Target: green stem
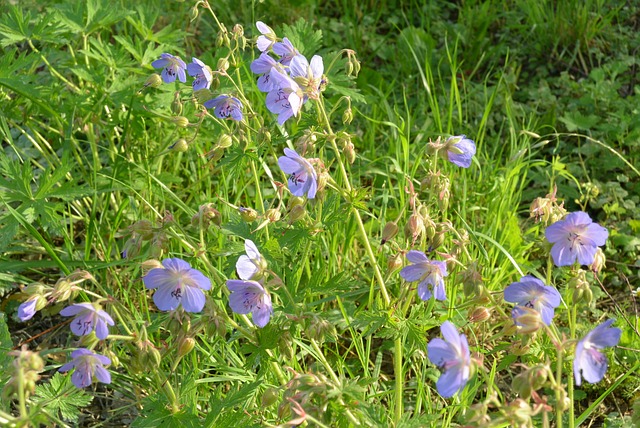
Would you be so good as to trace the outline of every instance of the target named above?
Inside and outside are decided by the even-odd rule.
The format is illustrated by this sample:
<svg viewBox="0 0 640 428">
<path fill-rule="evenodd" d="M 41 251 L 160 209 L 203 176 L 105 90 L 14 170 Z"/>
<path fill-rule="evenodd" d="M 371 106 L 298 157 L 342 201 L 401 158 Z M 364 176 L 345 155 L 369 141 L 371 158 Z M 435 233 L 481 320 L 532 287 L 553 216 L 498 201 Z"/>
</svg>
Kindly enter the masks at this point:
<svg viewBox="0 0 640 428">
<path fill-rule="evenodd" d="M 391 305 L 391 300 L 387 291 L 384 279 L 371 245 L 360 214 L 356 207 L 352 205 L 350 207 L 353 214 L 367 254 L 370 259 L 374 271 L 374 275 L 379 286 L 386 309 Z M 334 138 L 329 138 L 330 143 L 335 153 L 338 165 L 344 184 L 345 189 L 350 197 L 352 190 L 348 174 L 344 165 L 339 148 L 338 148 Z M 324 122 L 329 134 L 333 134 L 328 116 L 321 98 L 317 102 L 318 109 Z"/>
<path fill-rule="evenodd" d="M 45 56 L 41 54 L 39 50 L 35 47 L 29 38 L 27 41 L 31 49 L 40 56 L 40 58 L 45 64 L 53 75 L 61 80 L 77 93 L 81 93 L 80 87 L 78 87 L 63 76 L 49 63 Z"/>
<path fill-rule="evenodd" d="M 555 389 L 556 393 L 556 428 L 562 428 L 563 424 L 563 420 L 562 418 L 564 411 L 564 404 L 562 401 L 562 378 L 563 356 L 563 349 L 558 347 L 558 354 L 556 370 L 556 385 Z"/>
<path fill-rule="evenodd" d="M 403 350 L 401 337 L 399 336 L 395 339 L 394 346 L 394 364 L 395 386 L 395 407 L 394 418 L 395 426 L 398 426 L 402 418 L 403 412 L 403 383 L 404 379 L 403 368 L 403 356 L 402 352 Z"/>
</svg>

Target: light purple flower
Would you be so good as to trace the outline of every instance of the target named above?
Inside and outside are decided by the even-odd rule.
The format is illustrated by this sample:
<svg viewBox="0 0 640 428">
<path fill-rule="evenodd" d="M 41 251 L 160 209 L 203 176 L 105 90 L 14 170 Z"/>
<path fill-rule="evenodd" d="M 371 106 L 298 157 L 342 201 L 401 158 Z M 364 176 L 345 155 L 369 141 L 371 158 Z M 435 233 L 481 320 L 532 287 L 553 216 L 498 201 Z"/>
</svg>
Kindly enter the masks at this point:
<svg viewBox="0 0 640 428">
<path fill-rule="evenodd" d="M 589 265 L 593 263 L 598 246 L 604 245 L 608 237 L 608 233 L 607 229 L 593 222 L 587 213 L 583 212 L 574 212 L 568 214 L 564 220 L 558 221 L 546 228 L 545 233 L 546 239 L 550 242 L 554 244 L 551 250 L 551 255 L 556 266 L 570 266 L 577 260 L 580 265 Z"/>
<path fill-rule="evenodd" d="M 278 62 L 286 66 L 288 66 L 293 58 L 297 55 L 300 55 L 299 51 L 296 49 L 287 37 L 284 37 L 282 42 L 278 42 L 274 43 L 272 48 L 273 52 L 279 56 L 280 58 Z"/>
<path fill-rule="evenodd" d="M 443 372 L 436 384 L 437 391 L 443 398 L 448 398 L 463 390 L 469 380 L 471 362 L 467 339 L 464 334 L 459 334 L 455 326 L 450 321 L 446 321 L 441 325 L 441 330 L 444 340 L 437 338 L 432 339 L 427 346 L 429 360 L 439 368 Z"/>
<path fill-rule="evenodd" d="M 162 261 L 164 268 L 155 268 L 150 270 L 143 278 L 146 289 L 153 289 L 158 288 L 153 297 L 154 302 L 159 309 L 163 311 L 168 311 L 175 310 L 181 304 L 185 311 L 190 312 L 199 312 L 203 309 L 205 302 L 205 296 L 203 290 L 208 290 L 212 287 L 210 280 L 198 270 L 191 268 L 190 264 L 185 261 L 178 258 L 169 258 Z"/>
<path fill-rule="evenodd" d="M 609 319 L 592 330 L 581 340 L 576 345 L 575 355 L 573 363 L 574 375 L 577 387 L 581 385 L 582 377 L 589 383 L 597 383 L 603 378 L 608 366 L 608 362 L 607 358 L 600 350 L 606 347 L 612 347 L 617 345 L 621 337 L 622 331 L 618 328 L 610 328 L 611 324 L 616 320 Z"/>
<path fill-rule="evenodd" d="M 507 287 L 504 292 L 504 299 L 508 302 L 521 306 L 532 308 L 539 312 L 542 320 L 547 326 L 551 324 L 552 319 L 554 316 L 554 309 L 560 305 L 561 297 L 558 291 L 553 287 L 544 285 L 542 281 L 532 276 L 528 275 L 521 278 L 520 282 L 514 282 Z"/>
<path fill-rule="evenodd" d="M 192 84 L 194 91 L 202 89 L 209 89 L 212 82 L 212 73 L 210 68 L 201 61 L 194 57 L 192 59 L 192 63 L 188 64 L 186 68 L 189 75 L 196 78 L 195 79 Z"/>
<path fill-rule="evenodd" d="M 284 150 L 285 156 L 278 158 L 278 163 L 283 172 L 289 175 L 288 180 L 289 189 L 294 196 L 302 196 L 306 193 L 309 199 L 314 199 L 317 191 L 317 175 L 315 170 L 308 160 L 301 156 L 295 151 L 286 147 Z"/>
<path fill-rule="evenodd" d="M 264 52 L 272 46 L 276 40 L 276 36 L 274 31 L 268 26 L 261 21 L 257 21 L 256 26 L 262 35 L 257 38 L 257 46 L 260 51 Z"/>
<path fill-rule="evenodd" d="M 259 57 L 250 64 L 250 68 L 253 73 L 262 75 L 258 78 L 257 85 L 259 90 L 263 92 L 268 92 L 279 89 L 270 76 L 271 69 L 280 67 L 279 63 L 269 55 L 263 52 Z M 285 72 L 282 69 L 281 72 Z"/>
<path fill-rule="evenodd" d="M 96 309 L 94 305 L 90 303 L 80 303 L 68 306 L 60 311 L 60 315 L 65 316 L 76 316 L 70 326 L 73 333 L 79 336 L 83 336 L 88 334 L 95 330 L 96 337 L 101 340 L 105 340 L 109 333 L 107 324 L 113 326 L 114 322 L 110 315 L 103 310 Z"/>
<path fill-rule="evenodd" d="M 245 247 L 246 255 L 241 255 L 237 261 L 236 265 L 236 269 L 239 277 L 244 280 L 260 279 L 264 270 L 266 267 L 266 261 L 262 256 L 253 242 L 247 239 L 245 242 Z"/>
<path fill-rule="evenodd" d="M 32 297 L 18 306 L 18 317 L 22 322 L 26 321 L 30 319 L 34 316 L 37 311 L 38 295 Z"/>
<path fill-rule="evenodd" d="M 273 312 L 271 299 L 268 293 L 259 282 L 251 280 L 228 280 L 226 284 L 231 293 L 229 296 L 229 304 L 231 308 L 235 313 L 242 314 L 252 313 L 253 321 L 258 327 L 262 328 L 268 323 Z"/>
<path fill-rule="evenodd" d="M 466 168 L 470 167 L 472 158 L 476 152 L 476 148 L 475 143 L 464 135 L 454 136 L 448 138 L 445 144 L 449 161 L 460 167 Z"/>
<path fill-rule="evenodd" d="M 151 63 L 152 67 L 157 68 L 163 68 L 161 74 L 162 78 L 165 83 L 171 83 L 175 81 L 177 77 L 182 83 L 186 82 L 186 65 L 182 59 L 167 53 L 163 53 L 160 59 L 156 60 Z"/>
<path fill-rule="evenodd" d="M 297 55 L 292 59 L 289 67 L 290 77 L 296 81 L 300 85 L 303 92 L 313 99 L 318 99 L 324 69 L 322 56 L 314 55 L 312 58 L 310 64 L 303 55 Z"/>
<path fill-rule="evenodd" d="M 221 119 L 232 119 L 240 122 L 243 118 L 242 110 L 243 106 L 241 102 L 236 98 L 229 95 L 221 95 L 205 102 L 204 106 L 209 109 L 213 108 L 215 116 Z"/>
<path fill-rule="evenodd" d="M 446 263 L 441 261 L 429 260 L 425 253 L 415 250 L 411 250 L 406 255 L 407 259 L 414 264 L 412 264 L 403 268 L 400 272 L 401 277 L 409 282 L 420 281 L 418 285 L 418 294 L 421 299 L 425 301 L 431 298 L 432 292 L 428 285 L 433 286 L 433 293 L 436 300 L 446 300 L 446 293 L 443 278 L 448 275 L 446 267 Z"/>
<path fill-rule="evenodd" d="M 84 388 L 92 384 L 94 376 L 100 382 L 107 384 L 111 384 L 111 377 L 109 371 L 103 367 L 112 364 L 109 358 L 100 354 L 96 354 L 85 348 L 81 348 L 72 352 L 71 356 L 74 360 L 60 367 L 58 371 L 63 373 L 75 368 L 75 370 L 71 377 L 72 383 L 78 388 Z"/>
<path fill-rule="evenodd" d="M 290 77 L 275 67 L 270 70 L 270 79 L 275 88 L 266 95 L 266 106 L 271 112 L 278 115 L 278 124 L 283 125 L 286 120 L 298 114 L 306 99 L 299 85 Z"/>
</svg>

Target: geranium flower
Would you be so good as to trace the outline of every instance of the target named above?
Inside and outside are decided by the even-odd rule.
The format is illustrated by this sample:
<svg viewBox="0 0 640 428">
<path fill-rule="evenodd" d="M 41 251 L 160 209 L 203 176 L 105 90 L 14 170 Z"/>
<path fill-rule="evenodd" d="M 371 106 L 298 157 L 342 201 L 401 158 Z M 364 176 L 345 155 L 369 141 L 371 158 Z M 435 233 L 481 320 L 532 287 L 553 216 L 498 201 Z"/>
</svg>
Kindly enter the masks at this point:
<svg viewBox="0 0 640 428">
<path fill-rule="evenodd" d="M 182 59 L 167 53 L 163 53 L 160 59 L 156 60 L 151 63 L 152 67 L 157 68 L 163 68 L 161 74 L 162 78 L 165 83 L 171 83 L 175 81 L 177 77 L 182 83 L 186 82 L 186 65 Z"/>
<path fill-rule="evenodd" d="M 259 279 L 262 277 L 263 272 L 266 268 L 267 262 L 262 256 L 253 242 L 247 239 L 245 242 L 245 250 L 247 254 L 240 256 L 236 264 L 236 269 L 239 277 L 244 280 Z"/>
<path fill-rule="evenodd" d="M 271 78 L 270 73 L 273 68 L 278 68 L 279 66 L 278 62 L 268 54 L 263 52 L 259 57 L 250 64 L 250 68 L 253 73 L 262 75 L 258 78 L 257 83 L 258 89 L 263 92 L 269 92 L 278 89 L 276 85 Z"/>
<path fill-rule="evenodd" d="M 437 391 L 443 398 L 448 398 L 463 390 L 469 380 L 471 362 L 467 339 L 464 334 L 459 334 L 455 326 L 450 321 L 446 321 L 441 325 L 441 330 L 444 340 L 437 338 L 432 339 L 427 346 L 429 360 L 439 368 L 443 372 L 436 384 Z"/>
<path fill-rule="evenodd" d="M 229 304 L 231 308 L 235 313 L 242 314 L 252 313 L 253 322 L 260 328 L 264 327 L 269 321 L 273 311 L 271 299 L 268 293 L 259 282 L 251 280 L 228 280 L 226 284 L 231 293 L 229 296 Z"/>
<path fill-rule="evenodd" d="M 297 115 L 306 99 L 300 87 L 295 81 L 275 67 L 270 70 L 270 78 L 275 88 L 268 93 L 266 97 L 266 106 L 271 112 L 278 115 L 278 124 L 283 125 L 285 121 L 292 117 Z"/>
<path fill-rule="evenodd" d="M 163 268 L 156 268 L 152 269 L 143 277 L 143 281 L 147 289 L 153 289 L 158 288 L 153 297 L 154 302 L 159 309 L 163 311 L 169 311 L 174 310 L 182 304 L 185 311 L 190 312 L 199 312 L 203 309 L 205 302 L 205 296 L 203 290 L 208 290 L 212 287 L 210 280 L 198 270 L 191 268 L 190 264 L 185 261 L 178 258 L 169 258 L 162 261 Z"/>
<path fill-rule="evenodd" d="M 288 182 L 289 189 L 294 196 L 303 196 L 306 192 L 308 199 L 313 199 L 317 191 L 317 175 L 315 170 L 308 160 L 301 156 L 295 151 L 286 147 L 284 150 L 285 156 L 278 158 L 278 163 L 283 172 L 289 175 Z"/>
<path fill-rule="evenodd" d="M 556 266 L 570 266 L 577 260 L 580 265 L 589 265 L 593 263 L 597 249 L 597 247 L 604 245 L 608 237 L 608 233 L 607 229 L 593 222 L 587 213 L 583 212 L 574 212 L 568 214 L 564 220 L 557 221 L 545 229 L 546 240 L 554 244 L 551 250 L 551 255 Z"/>
<path fill-rule="evenodd" d="M 92 384 L 94 376 L 100 382 L 107 384 L 111 383 L 111 377 L 109 371 L 103 367 L 112 364 L 109 358 L 100 354 L 96 354 L 85 348 L 81 348 L 72 352 L 71 356 L 73 360 L 59 368 L 58 371 L 63 373 L 75 368 L 75 370 L 71 377 L 72 383 L 78 388 L 84 388 Z"/>
<path fill-rule="evenodd" d="M 262 52 L 264 52 L 270 48 L 275 42 L 277 38 L 275 32 L 268 26 L 261 21 L 257 21 L 256 26 L 262 35 L 258 37 L 256 42 L 258 49 Z"/>
<path fill-rule="evenodd" d="M 213 99 L 206 101 L 203 105 L 209 109 L 213 108 L 215 116 L 221 119 L 232 119 L 240 122 L 243 118 L 242 110 L 243 106 L 241 102 L 236 98 L 229 95 L 221 95 Z"/>
<path fill-rule="evenodd" d="M 30 298 L 18 306 L 18 317 L 22 322 L 26 321 L 30 319 L 34 316 L 37 311 L 37 307 L 39 296 L 35 295 Z"/>
<path fill-rule="evenodd" d="M 456 136 L 449 137 L 445 143 L 445 147 L 447 151 L 447 155 L 450 162 L 460 167 L 466 168 L 470 167 L 472 158 L 476 152 L 476 148 L 475 143 L 464 135 Z"/>
<path fill-rule="evenodd" d="M 551 324 L 552 319 L 554 316 L 554 309 L 560 305 L 561 297 L 558 291 L 553 287 L 544 285 L 542 281 L 532 276 L 528 275 L 521 278 L 520 282 L 514 282 L 507 287 L 504 292 L 504 299 L 508 302 L 521 306 L 532 308 L 539 312 L 542 320 L 547 326 Z"/>
<path fill-rule="evenodd" d="M 313 99 L 318 99 L 324 69 L 322 56 L 314 55 L 312 58 L 310 64 L 303 55 L 296 55 L 291 61 L 289 70 L 290 72 L 290 76 L 301 88 L 304 93 Z"/>
<path fill-rule="evenodd" d="M 622 331 L 618 328 L 610 328 L 611 324 L 616 320 L 609 319 L 592 330 L 581 340 L 577 343 L 573 365 L 575 381 L 577 386 L 581 386 L 582 376 L 588 383 L 597 383 L 603 378 L 608 366 L 608 361 L 606 356 L 600 351 L 606 347 L 612 347 L 617 345 L 621 337 Z"/>
<path fill-rule="evenodd" d="M 406 254 L 406 258 L 414 264 L 404 267 L 400 272 L 400 276 L 408 282 L 420 281 L 418 285 L 418 294 L 421 299 L 425 301 L 431 298 L 432 292 L 428 285 L 433 286 L 433 293 L 436 300 L 446 300 L 446 293 L 443 278 L 448 275 L 446 267 L 446 263 L 441 261 L 429 260 L 425 253 L 415 250 L 411 250 Z"/>
<path fill-rule="evenodd" d="M 291 60 L 297 55 L 300 55 L 299 51 L 296 49 L 287 37 L 284 37 L 282 42 L 278 42 L 274 43 L 272 48 L 273 52 L 279 56 L 280 58 L 278 62 L 286 66 L 290 65 Z"/>
<path fill-rule="evenodd" d="M 189 75 L 196 78 L 195 79 L 192 84 L 194 91 L 202 89 L 209 89 L 212 82 L 212 73 L 210 68 L 201 61 L 194 57 L 192 59 L 192 63 L 188 64 L 186 68 Z"/>
<path fill-rule="evenodd" d="M 68 306 L 60 311 L 60 315 L 65 316 L 76 316 L 70 326 L 73 333 L 79 336 L 83 336 L 88 334 L 95 330 L 96 337 L 101 340 L 105 339 L 109 333 L 107 324 L 113 326 L 114 322 L 110 315 L 103 310 L 97 309 L 92 303 L 79 303 Z"/>
</svg>

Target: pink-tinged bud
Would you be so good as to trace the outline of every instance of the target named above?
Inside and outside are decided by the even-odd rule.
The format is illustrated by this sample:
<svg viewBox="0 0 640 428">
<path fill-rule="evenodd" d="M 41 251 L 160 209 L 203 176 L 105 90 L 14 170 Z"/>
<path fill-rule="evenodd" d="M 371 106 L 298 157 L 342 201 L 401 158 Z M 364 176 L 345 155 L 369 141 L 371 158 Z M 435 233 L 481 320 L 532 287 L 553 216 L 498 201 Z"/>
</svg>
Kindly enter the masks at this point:
<svg viewBox="0 0 640 428">
<path fill-rule="evenodd" d="M 473 323 L 480 323 L 486 321 L 491 317 L 491 313 L 490 310 L 485 307 L 476 307 L 469 315 L 469 321 Z"/>
<path fill-rule="evenodd" d="M 281 213 L 278 209 L 272 208 L 266 211 L 264 216 L 265 216 L 266 220 L 267 218 L 271 223 L 279 221 L 281 217 Z"/>
<path fill-rule="evenodd" d="M 514 317 L 514 321 L 517 327 L 520 334 L 530 334 L 535 332 L 539 330 L 543 325 L 540 313 L 532 308 L 521 306 L 517 306 L 513 308 Z"/>
<path fill-rule="evenodd" d="M 349 141 L 349 142 L 345 143 L 345 146 L 343 151 L 345 155 L 345 157 L 349 164 L 353 164 L 355 162 L 356 156 L 355 148 L 353 143 Z"/>
<path fill-rule="evenodd" d="M 591 271 L 595 272 L 596 273 L 600 272 L 605 266 L 606 264 L 606 257 L 602 249 L 601 248 L 597 248 L 593 263 L 590 266 Z"/>
<path fill-rule="evenodd" d="M 398 253 L 389 257 L 387 261 L 387 273 L 390 274 L 403 266 L 403 259 L 402 255 Z"/>
<path fill-rule="evenodd" d="M 381 245 L 383 245 L 388 241 L 397 235 L 399 228 L 396 222 L 394 221 L 390 221 L 385 224 L 385 225 L 382 232 L 381 241 Z"/>
<path fill-rule="evenodd" d="M 222 222 L 221 213 L 216 209 L 212 203 L 207 203 L 200 206 L 198 213 L 193 216 L 191 221 L 192 225 L 197 226 L 201 224 L 203 227 L 208 228 L 212 224 L 220 226 Z"/>
<path fill-rule="evenodd" d="M 232 33 L 237 37 L 243 37 L 244 35 L 244 29 L 242 25 L 240 24 L 235 24 L 233 28 L 232 29 Z"/>
<path fill-rule="evenodd" d="M 179 127 L 185 127 L 189 126 L 189 119 L 183 116 L 175 116 L 171 118 L 172 123 Z"/>
<path fill-rule="evenodd" d="M 145 89 L 147 87 L 157 88 L 161 86 L 163 82 L 161 76 L 158 74 L 153 73 L 155 74 L 150 75 L 146 81 L 145 81 L 144 85 Z"/>
<path fill-rule="evenodd" d="M 405 226 L 405 234 L 407 238 L 411 238 L 415 241 L 416 240 L 425 233 L 425 227 L 424 222 L 421 216 L 417 213 L 413 213 L 409 218 L 407 223 Z"/>
<path fill-rule="evenodd" d="M 195 341 L 196 340 L 191 337 L 183 337 L 178 346 L 178 358 L 182 358 L 193 350 L 195 346 Z"/>
<path fill-rule="evenodd" d="M 247 208 L 241 207 L 239 209 L 240 215 L 243 220 L 244 221 L 248 223 L 255 221 L 257 219 L 258 215 L 257 211 L 251 208 Z"/>
</svg>

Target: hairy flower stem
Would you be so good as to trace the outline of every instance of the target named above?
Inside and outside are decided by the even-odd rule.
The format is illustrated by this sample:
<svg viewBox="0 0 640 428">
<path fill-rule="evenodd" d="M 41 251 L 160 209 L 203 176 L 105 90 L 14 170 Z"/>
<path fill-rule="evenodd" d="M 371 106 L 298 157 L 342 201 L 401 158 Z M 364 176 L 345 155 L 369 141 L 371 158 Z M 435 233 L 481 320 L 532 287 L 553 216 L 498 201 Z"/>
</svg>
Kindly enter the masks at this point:
<svg viewBox="0 0 640 428">
<path fill-rule="evenodd" d="M 563 422 L 564 404 L 562 398 L 562 379 L 563 357 L 563 350 L 560 346 L 558 349 L 558 356 L 556 370 L 556 382 L 557 384 L 555 389 L 556 393 L 556 428 L 563 428 Z M 570 406 L 571 408 L 573 403 L 572 402 Z"/>
<path fill-rule="evenodd" d="M 384 302 L 386 308 L 390 307 L 391 301 L 387 291 L 384 279 L 378 264 L 360 214 L 356 207 L 352 205 L 350 207 L 358 228 L 366 252 L 371 262 L 374 271 L 374 275 L 379 286 Z M 341 153 L 336 143 L 335 138 L 328 138 L 329 141 L 335 153 L 339 169 L 343 179 L 345 190 L 351 195 L 352 189 L 347 172 L 342 159 Z M 318 109 L 326 127 L 328 133 L 333 134 L 329 119 L 326 112 L 322 98 L 318 98 L 317 103 Z"/>
<path fill-rule="evenodd" d="M 395 426 L 398 426 L 402 418 L 403 412 L 403 383 L 404 379 L 403 366 L 403 346 L 401 336 L 398 336 L 394 342 L 394 364 L 395 386 L 395 405 L 394 418 Z"/>
</svg>

